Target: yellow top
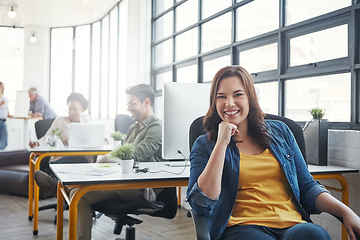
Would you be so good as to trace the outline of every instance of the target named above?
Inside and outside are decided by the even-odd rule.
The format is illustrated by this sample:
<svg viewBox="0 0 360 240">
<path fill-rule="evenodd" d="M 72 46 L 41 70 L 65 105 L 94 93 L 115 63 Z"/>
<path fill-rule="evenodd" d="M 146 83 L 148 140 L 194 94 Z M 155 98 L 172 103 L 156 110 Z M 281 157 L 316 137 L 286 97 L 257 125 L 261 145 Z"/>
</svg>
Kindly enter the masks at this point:
<svg viewBox="0 0 360 240">
<path fill-rule="evenodd" d="M 237 225 L 260 225 L 275 228 L 285 228 L 290 227 L 298 223 L 303 222 L 301 215 L 296 209 L 296 207 L 292 201 L 292 196 L 290 187 L 286 179 L 285 175 L 276 159 L 267 148 L 261 155 L 248 155 L 240 153 L 240 167 L 239 188 L 234 207 L 227 226 Z"/>
</svg>

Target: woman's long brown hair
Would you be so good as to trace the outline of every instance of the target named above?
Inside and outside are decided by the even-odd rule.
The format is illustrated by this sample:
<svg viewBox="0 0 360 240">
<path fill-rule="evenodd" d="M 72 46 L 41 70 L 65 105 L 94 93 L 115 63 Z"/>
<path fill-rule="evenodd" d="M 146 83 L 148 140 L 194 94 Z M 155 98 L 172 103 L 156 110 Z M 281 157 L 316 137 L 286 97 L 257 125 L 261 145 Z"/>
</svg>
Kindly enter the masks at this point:
<svg viewBox="0 0 360 240">
<path fill-rule="evenodd" d="M 243 67 L 237 66 L 228 66 L 219 70 L 216 74 L 212 82 L 210 93 L 210 102 L 208 111 L 204 118 L 203 123 L 205 128 L 209 133 L 209 138 L 215 141 L 217 141 L 218 127 L 222 120 L 217 112 L 216 105 L 217 94 L 219 86 L 221 80 L 230 77 L 237 77 L 241 80 L 244 85 L 246 94 L 247 94 L 249 101 L 249 112 L 247 117 L 248 127 L 248 134 L 258 143 L 260 147 L 265 148 L 269 147 L 271 139 L 266 125 L 264 119 L 265 113 L 261 109 L 259 105 L 256 93 L 252 79 L 250 75 Z"/>
</svg>

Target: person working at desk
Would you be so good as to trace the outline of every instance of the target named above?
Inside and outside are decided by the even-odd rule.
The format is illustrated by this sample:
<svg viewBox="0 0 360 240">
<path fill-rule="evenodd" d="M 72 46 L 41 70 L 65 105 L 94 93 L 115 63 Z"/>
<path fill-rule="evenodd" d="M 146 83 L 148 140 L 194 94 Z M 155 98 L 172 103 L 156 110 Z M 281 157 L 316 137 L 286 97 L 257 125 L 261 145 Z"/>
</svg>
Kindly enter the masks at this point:
<svg viewBox="0 0 360 240">
<path fill-rule="evenodd" d="M 190 156 L 191 166 L 189 183 L 187 193 L 187 200 L 197 214 L 206 216 L 210 232 L 211 239 L 241 239 L 283 240 L 290 239 L 295 240 L 306 239 L 329 240 L 331 236 L 321 227 L 311 222 L 304 209 L 329 213 L 342 218 L 351 240 L 356 240 L 354 232 L 360 234 L 360 218 L 348 207 L 330 195 L 324 187 L 314 181 L 307 168 L 306 164 L 292 133 L 282 121 L 264 120 L 264 114 L 259 106 L 253 82 L 248 72 L 240 66 L 229 66 L 219 70 L 214 77 L 210 92 L 210 105 L 203 123 L 208 133 L 199 137 L 194 144 Z"/>
<path fill-rule="evenodd" d="M 34 117 L 41 117 L 44 119 L 56 118 L 56 114 L 49 104 L 43 97 L 38 94 L 38 90 L 35 88 L 30 88 L 28 91 L 29 96 L 30 100 L 30 105 L 29 112 L 31 112 L 31 116 Z"/>
<path fill-rule="evenodd" d="M 129 88 L 125 91 L 128 97 L 128 101 L 127 105 L 128 109 L 136 123 L 131 126 L 127 132 L 124 143 L 134 143 L 134 158 L 136 162 L 156 162 L 163 161 L 162 156 L 162 128 L 161 121 L 154 116 L 153 107 L 155 97 L 155 93 L 151 86 L 146 84 L 140 84 Z M 128 190 L 93 191 L 86 194 L 81 198 L 78 205 L 77 239 L 91 239 L 92 217 L 90 205 L 108 199 L 116 199 L 125 202 L 130 202 L 143 201 L 140 197 L 138 188 Z M 146 189 L 145 191 L 141 190 L 141 192 L 146 199 L 151 201 L 155 200 L 157 195 L 162 189 Z M 57 181 L 47 175 L 46 181 L 52 185 L 47 188 L 56 194 Z M 96 162 L 115 162 L 106 155 Z M 71 189 L 70 196 L 72 196 L 77 189 Z"/>
<path fill-rule="evenodd" d="M 38 140 L 40 141 L 30 142 L 29 145 L 32 149 L 37 146 L 47 146 L 47 141 L 53 134 L 54 130 L 58 129 L 60 134 L 60 139 L 64 146 L 68 145 L 70 127 L 71 123 L 77 123 L 75 122 L 85 123 L 90 121 L 90 117 L 88 114 L 84 114 L 88 106 L 88 102 L 82 94 L 78 93 L 72 93 L 67 97 L 67 102 L 69 115 L 66 117 L 60 116 L 55 119 L 50 127 L 43 137 Z M 46 179 L 47 174 L 53 174 L 48 166 L 49 161 L 43 160 L 40 164 L 40 169 L 34 173 L 35 180 L 40 188 L 47 184 Z M 72 156 L 73 157 L 51 158 L 50 163 L 84 162 L 92 161 L 92 159 L 89 159 L 83 156 L 76 157 Z M 55 195 L 56 197 L 56 190 Z"/>
<path fill-rule="evenodd" d="M 4 97 L 4 89 L 5 87 L 3 82 L 0 82 L 0 150 L 4 150 L 7 146 L 8 140 L 8 134 L 6 122 L 7 118 L 12 116 L 9 114 L 8 105 L 8 101 L 6 97 Z"/>
</svg>

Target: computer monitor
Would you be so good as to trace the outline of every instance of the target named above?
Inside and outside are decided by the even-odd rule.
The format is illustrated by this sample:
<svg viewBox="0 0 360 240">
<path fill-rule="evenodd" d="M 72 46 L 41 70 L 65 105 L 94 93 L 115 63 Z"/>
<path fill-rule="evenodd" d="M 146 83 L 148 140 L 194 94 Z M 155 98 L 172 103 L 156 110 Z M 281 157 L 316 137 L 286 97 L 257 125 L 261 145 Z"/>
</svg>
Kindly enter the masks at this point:
<svg viewBox="0 0 360 240">
<path fill-rule="evenodd" d="M 189 128 L 191 123 L 198 117 L 205 115 L 209 107 L 210 89 L 211 84 L 207 83 L 179 83 L 171 82 L 169 83 L 164 83 L 163 93 L 164 109 L 163 113 L 162 146 L 162 158 L 169 160 L 179 160 L 185 158 L 177 152 L 180 151 L 187 159 L 190 153 L 189 148 Z"/>
</svg>

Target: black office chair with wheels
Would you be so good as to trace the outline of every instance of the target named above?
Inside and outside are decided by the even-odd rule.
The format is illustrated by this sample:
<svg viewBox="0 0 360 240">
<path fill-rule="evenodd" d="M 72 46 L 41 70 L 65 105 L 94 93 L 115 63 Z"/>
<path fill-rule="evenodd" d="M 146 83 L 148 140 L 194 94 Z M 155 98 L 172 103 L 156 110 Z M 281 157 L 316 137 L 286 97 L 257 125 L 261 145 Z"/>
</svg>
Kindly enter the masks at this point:
<svg viewBox="0 0 360 240">
<path fill-rule="evenodd" d="M 307 163 L 306 157 L 306 153 L 305 142 L 303 132 L 301 126 L 297 123 L 292 120 L 285 117 L 270 114 L 266 114 L 265 119 L 276 120 L 282 121 L 287 125 L 292 132 L 303 155 L 305 162 Z M 204 216 L 197 215 L 191 208 L 187 215 L 193 219 L 195 227 L 198 240 L 210 240 L 210 235 L 206 219 Z M 189 129 L 189 145 L 191 150 L 192 146 L 195 141 L 200 135 L 205 134 L 205 131 L 203 125 L 203 116 L 194 120 Z M 343 222 L 341 218 L 335 217 L 341 222 Z M 356 239 L 360 239 L 358 235 Z"/>
<path fill-rule="evenodd" d="M 98 203 L 92 205 L 91 208 L 96 211 L 104 213 L 107 216 L 111 218 L 116 221 L 113 232 L 118 235 L 120 234 L 124 225 L 127 225 L 126 232 L 126 240 L 135 240 L 135 230 L 134 225 L 142 223 L 142 221 L 138 219 L 132 217 L 127 214 L 132 214 L 136 215 L 145 214 L 155 217 L 160 217 L 170 219 L 174 218 L 177 212 L 177 201 L 176 188 L 172 187 L 170 188 L 165 188 L 159 193 L 155 202 L 147 201 L 146 199 L 141 203 L 124 203 L 117 200 L 105 200 Z"/>
<path fill-rule="evenodd" d="M 119 131 L 124 134 L 126 134 L 130 126 L 136 122 L 129 116 L 124 114 L 118 114 L 115 119 L 115 131 Z"/>
</svg>

